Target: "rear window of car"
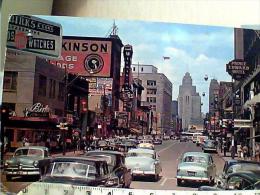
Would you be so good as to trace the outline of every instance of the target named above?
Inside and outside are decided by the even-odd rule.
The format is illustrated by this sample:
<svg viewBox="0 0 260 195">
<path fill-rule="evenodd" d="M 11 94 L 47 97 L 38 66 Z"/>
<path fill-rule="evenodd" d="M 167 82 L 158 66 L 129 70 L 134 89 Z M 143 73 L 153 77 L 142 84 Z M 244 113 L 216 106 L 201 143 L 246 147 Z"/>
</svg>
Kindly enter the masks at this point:
<svg viewBox="0 0 260 195">
<path fill-rule="evenodd" d="M 183 162 L 187 162 L 202 163 L 206 163 L 207 161 L 205 157 L 198 156 L 194 156 L 190 155 L 191 156 L 185 156 L 183 160 Z"/>
<path fill-rule="evenodd" d="M 17 156 L 23 155 L 30 156 L 43 156 L 43 151 L 39 149 L 20 149 L 16 151 L 14 155 Z"/>
</svg>

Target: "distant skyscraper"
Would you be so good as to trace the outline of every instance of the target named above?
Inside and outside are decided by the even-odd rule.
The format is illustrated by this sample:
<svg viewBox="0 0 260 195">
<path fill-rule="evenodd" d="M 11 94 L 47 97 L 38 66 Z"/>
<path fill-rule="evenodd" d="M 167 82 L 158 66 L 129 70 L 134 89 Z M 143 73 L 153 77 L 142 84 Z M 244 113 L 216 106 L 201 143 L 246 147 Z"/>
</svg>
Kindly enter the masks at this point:
<svg viewBox="0 0 260 195">
<path fill-rule="evenodd" d="M 209 90 L 209 115 L 212 116 L 213 116 L 215 111 L 214 107 L 215 109 L 214 104 L 215 104 L 214 102 L 216 95 L 219 99 L 219 91 L 220 87 L 218 81 L 215 79 L 211 79 Z"/>
<path fill-rule="evenodd" d="M 190 75 L 190 73 L 186 73 L 184 77 L 183 76 L 182 84 L 179 88 L 178 105 L 178 114 L 179 116 L 182 120 L 182 128 L 184 129 L 188 129 L 190 124 L 191 125 L 202 125 L 203 123 L 201 116 L 201 99 L 200 95 L 196 91 L 196 86 L 192 86 L 192 79 Z"/>
</svg>

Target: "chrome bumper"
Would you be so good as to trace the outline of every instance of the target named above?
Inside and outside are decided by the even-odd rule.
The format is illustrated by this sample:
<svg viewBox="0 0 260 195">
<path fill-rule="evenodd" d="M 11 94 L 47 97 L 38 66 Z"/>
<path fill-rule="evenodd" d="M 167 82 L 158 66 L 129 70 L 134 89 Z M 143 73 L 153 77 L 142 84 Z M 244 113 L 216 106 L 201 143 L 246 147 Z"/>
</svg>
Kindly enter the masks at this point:
<svg viewBox="0 0 260 195">
<path fill-rule="evenodd" d="M 156 175 L 155 171 L 147 171 L 137 170 L 133 170 L 132 173 L 132 175 L 137 176 L 137 175 L 141 176 L 144 175 L 142 176 L 147 175 Z"/>
<path fill-rule="evenodd" d="M 177 176 L 177 179 L 185 180 L 194 181 L 199 181 L 197 182 L 201 181 L 205 181 L 206 182 L 207 181 L 208 182 L 211 180 L 209 178 L 199 177 L 184 176 Z"/>
</svg>

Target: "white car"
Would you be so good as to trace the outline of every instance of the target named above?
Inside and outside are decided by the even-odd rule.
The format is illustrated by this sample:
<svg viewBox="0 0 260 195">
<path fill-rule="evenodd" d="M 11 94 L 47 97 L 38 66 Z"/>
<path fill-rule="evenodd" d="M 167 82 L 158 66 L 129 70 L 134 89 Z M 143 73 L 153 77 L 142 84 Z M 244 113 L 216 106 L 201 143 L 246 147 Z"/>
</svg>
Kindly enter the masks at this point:
<svg viewBox="0 0 260 195">
<path fill-rule="evenodd" d="M 129 151 L 128 150 L 127 156 L 125 159 L 125 164 L 128 169 L 131 169 L 132 176 L 148 176 L 148 177 L 152 176 L 156 182 L 157 181 L 158 181 L 160 173 L 162 172 L 162 169 L 161 164 L 159 158 L 154 150 L 139 148 L 137 149 L 133 149 Z"/>
</svg>

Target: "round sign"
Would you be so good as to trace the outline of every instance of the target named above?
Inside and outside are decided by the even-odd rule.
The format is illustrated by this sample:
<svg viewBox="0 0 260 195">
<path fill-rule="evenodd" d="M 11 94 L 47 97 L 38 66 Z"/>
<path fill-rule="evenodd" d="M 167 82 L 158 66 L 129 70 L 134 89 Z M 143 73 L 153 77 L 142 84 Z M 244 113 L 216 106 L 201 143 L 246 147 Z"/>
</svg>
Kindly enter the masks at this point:
<svg viewBox="0 0 260 195">
<path fill-rule="evenodd" d="M 21 49 L 25 49 L 27 44 L 27 37 L 25 33 L 23 32 L 19 32 L 15 34 L 15 44 L 16 48 Z"/>
<path fill-rule="evenodd" d="M 97 54 L 91 54 L 87 56 L 84 61 L 84 66 L 87 71 L 91 74 L 95 74 L 101 71 L 104 65 L 104 61 L 103 61 L 102 57 Z"/>
</svg>

